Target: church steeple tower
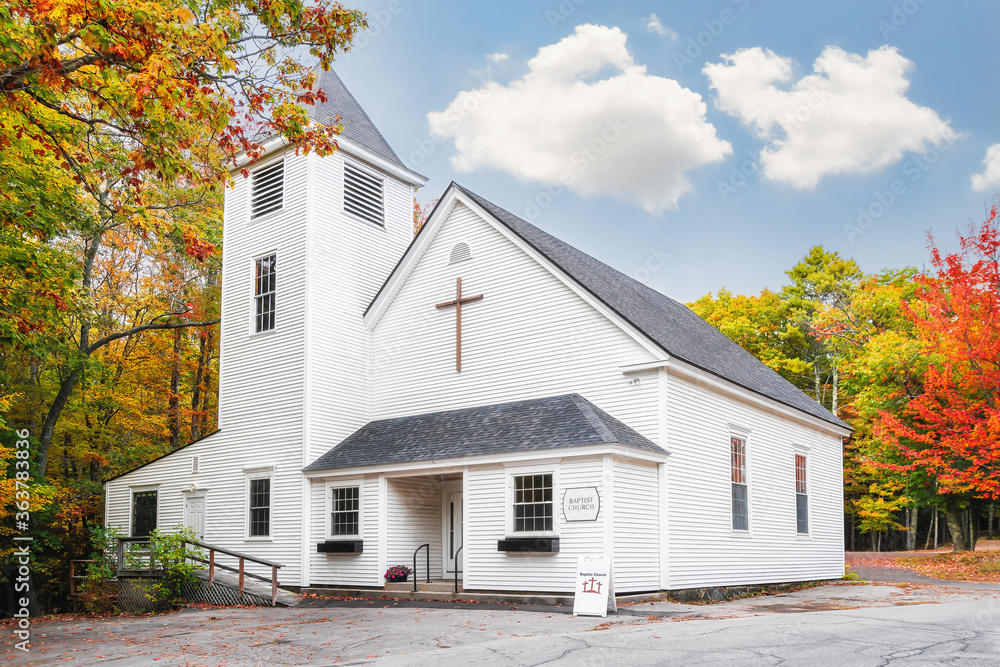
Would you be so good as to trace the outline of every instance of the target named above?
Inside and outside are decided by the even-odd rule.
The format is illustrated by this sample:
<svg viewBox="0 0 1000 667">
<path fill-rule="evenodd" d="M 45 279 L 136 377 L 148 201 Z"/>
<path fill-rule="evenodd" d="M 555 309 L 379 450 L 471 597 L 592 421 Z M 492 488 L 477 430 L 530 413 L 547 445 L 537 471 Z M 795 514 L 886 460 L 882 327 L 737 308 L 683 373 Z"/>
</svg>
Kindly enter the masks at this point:
<svg viewBox="0 0 1000 667">
<path fill-rule="evenodd" d="M 236 177 L 236 184 L 226 194 L 223 271 L 223 320 L 221 349 L 220 428 L 252 432 L 256 438 L 272 437 L 300 465 L 309 462 L 369 419 L 370 345 L 362 321 L 363 312 L 411 240 L 413 192 L 427 180 L 405 166 L 338 75 L 331 71 L 321 73 L 318 84 L 328 100 L 309 110 L 315 121 L 342 124 L 338 151 L 328 156 L 297 155 L 293 147 L 275 143 L 262 158 L 248 166 L 249 178 Z M 263 307 L 268 327 L 259 327 Z"/>
</svg>

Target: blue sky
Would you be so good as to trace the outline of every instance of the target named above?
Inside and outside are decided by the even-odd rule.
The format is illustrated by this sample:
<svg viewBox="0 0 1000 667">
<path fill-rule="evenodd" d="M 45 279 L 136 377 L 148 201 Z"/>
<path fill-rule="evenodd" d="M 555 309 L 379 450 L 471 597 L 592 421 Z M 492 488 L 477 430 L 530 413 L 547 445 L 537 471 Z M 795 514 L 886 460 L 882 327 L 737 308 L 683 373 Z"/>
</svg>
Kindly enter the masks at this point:
<svg viewBox="0 0 1000 667">
<path fill-rule="evenodd" d="M 944 247 L 953 247 L 954 231 L 980 219 L 1000 184 L 1000 147 L 993 152 L 991 167 L 984 165 L 989 147 L 1000 143 L 999 51 L 993 46 L 1000 12 L 998 2 L 895 1 L 767 2 L 760 0 L 609 3 L 592 0 L 480 3 L 422 0 L 375 0 L 346 4 L 367 11 L 371 27 L 334 66 L 404 162 L 431 179 L 418 197 L 423 203 L 436 198 L 452 179 L 620 270 L 679 300 L 689 301 L 723 288 L 743 294 L 782 287 L 786 271 L 815 244 L 856 259 L 866 272 L 925 263 L 927 230 L 933 230 Z M 582 159 L 577 147 L 594 149 Z M 983 174 L 974 191 L 972 175 Z"/>
</svg>

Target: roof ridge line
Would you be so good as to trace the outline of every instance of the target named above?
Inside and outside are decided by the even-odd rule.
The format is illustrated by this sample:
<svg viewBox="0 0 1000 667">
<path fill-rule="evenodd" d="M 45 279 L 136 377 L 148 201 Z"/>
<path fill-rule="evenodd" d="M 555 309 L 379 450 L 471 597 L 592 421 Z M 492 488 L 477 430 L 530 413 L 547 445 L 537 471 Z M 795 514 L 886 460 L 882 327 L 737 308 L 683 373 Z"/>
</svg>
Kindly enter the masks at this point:
<svg viewBox="0 0 1000 667">
<path fill-rule="evenodd" d="M 598 435 L 606 443 L 612 443 L 617 442 L 617 439 L 610 429 L 596 413 L 591 403 L 578 394 L 571 394 L 570 398 L 593 428 Z"/>
</svg>

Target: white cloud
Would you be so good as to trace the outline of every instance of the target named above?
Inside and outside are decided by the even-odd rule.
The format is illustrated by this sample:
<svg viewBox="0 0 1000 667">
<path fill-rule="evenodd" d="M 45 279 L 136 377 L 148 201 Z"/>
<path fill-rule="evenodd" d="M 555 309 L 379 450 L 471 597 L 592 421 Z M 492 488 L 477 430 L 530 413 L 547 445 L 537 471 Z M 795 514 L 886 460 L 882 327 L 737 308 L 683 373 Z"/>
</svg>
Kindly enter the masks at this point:
<svg viewBox="0 0 1000 667">
<path fill-rule="evenodd" d="M 982 163 L 984 167 L 983 172 L 972 176 L 972 190 L 979 192 L 984 192 L 997 189 L 1000 189 L 1000 143 L 990 145 L 987 150 L 986 155 Z"/>
<path fill-rule="evenodd" d="M 923 152 L 933 143 L 953 142 L 959 135 L 931 109 L 916 105 L 905 97 L 913 64 L 888 45 L 869 52 L 865 57 L 828 45 L 813 65 L 813 72 L 793 82 L 793 61 L 759 47 L 738 50 L 735 54 L 721 56 L 726 62 L 706 65 L 703 70 L 717 94 L 717 107 L 752 127 L 757 135 L 769 142 L 760 155 L 765 177 L 801 189 L 813 189 L 824 176 L 835 174 L 868 173 L 900 161 L 907 152 Z"/>
<path fill-rule="evenodd" d="M 649 32 L 658 34 L 662 36 L 670 38 L 672 40 L 676 40 L 679 38 L 679 34 L 675 31 L 665 26 L 655 13 L 651 13 L 649 17 L 643 20 Z"/>
<path fill-rule="evenodd" d="M 509 56 L 506 54 L 497 52 L 487 55 L 486 58 L 495 63 L 497 63 L 509 60 Z"/>
<path fill-rule="evenodd" d="M 705 119 L 706 105 L 700 95 L 679 85 L 675 80 L 648 75 L 644 66 L 636 65 L 626 49 L 627 36 L 618 28 L 581 24 L 573 35 L 541 49 L 528 64 L 528 73 L 507 85 L 487 81 L 478 89 L 461 91 L 444 111 L 427 114 L 433 135 L 454 140 L 457 153 L 450 161 L 460 173 L 487 167 L 505 171 L 524 181 L 565 186 L 584 197 L 609 196 L 642 207 L 653 214 L 676 206 L 679 198 L 692 187 L 686 175 L 687 171 L 722 160 L 733 148 L 716 136 L 716 128 Z"/>
</svg>

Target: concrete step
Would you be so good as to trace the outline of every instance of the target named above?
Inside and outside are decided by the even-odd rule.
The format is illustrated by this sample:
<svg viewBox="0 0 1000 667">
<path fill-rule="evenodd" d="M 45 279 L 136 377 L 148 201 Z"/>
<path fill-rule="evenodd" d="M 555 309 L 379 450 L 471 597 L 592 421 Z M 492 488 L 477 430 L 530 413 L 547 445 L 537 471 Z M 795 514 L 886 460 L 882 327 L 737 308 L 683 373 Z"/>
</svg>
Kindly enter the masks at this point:
<svg viewBox="0 0 1000 667">
<path fill-rule="evenodd" d="M 459 595 L 453 594 L 453 587 L 445 591 L 412 591 L 412 581 L 405 590 L 390 590 L 387 583 L 386 588 L 359 588 L 314 586 L 302 590 L 302 593 L 325 597 L 345 598 L 473 602 L 508 604 L 525 604 L 573 607 L 574 597 L 570 594 L 560 593 L 469 591 L 460 589 Z M 618 604 L 666 600 L 668 594 L 663 592 L 645 594 L 617 596 Z"/>
<path fill-rule="evenodd" d="M 432 580 L 431 582 L 421 581 L 417 582 L 417 592 L 423 592 L 454 593 L 455 588 L 454 584 L 454 580 Z M 413 580 L 405 582 L 385 582 L 384 591 L 403 592 L 413 592 Z M 459 582 L 459 592 L 463 591 L 461 579 Z"/>
</svg>

